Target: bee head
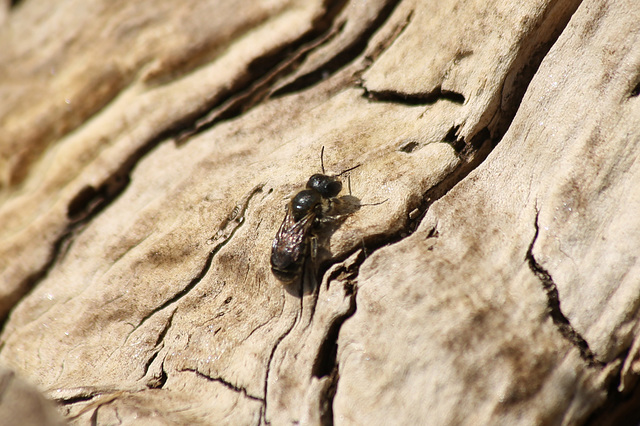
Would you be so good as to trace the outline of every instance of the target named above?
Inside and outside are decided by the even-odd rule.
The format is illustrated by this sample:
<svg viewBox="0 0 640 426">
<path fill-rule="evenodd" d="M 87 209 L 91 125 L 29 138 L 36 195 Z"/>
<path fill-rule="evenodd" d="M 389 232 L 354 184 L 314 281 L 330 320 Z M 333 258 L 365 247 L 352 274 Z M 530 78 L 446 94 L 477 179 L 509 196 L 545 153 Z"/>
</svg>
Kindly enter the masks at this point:
<svg viewBox="0 0 640 426">
<path fill-rule="evenodd" d="M 322 174 L 313 174 L 309 179 L 306 186 L 309 189 L 317 191 L 322 197 L 327 198 L 331 198 L 336 197 L 342 188 L 342 183 L 335 177 L 329 176 Z"/>
</svg>

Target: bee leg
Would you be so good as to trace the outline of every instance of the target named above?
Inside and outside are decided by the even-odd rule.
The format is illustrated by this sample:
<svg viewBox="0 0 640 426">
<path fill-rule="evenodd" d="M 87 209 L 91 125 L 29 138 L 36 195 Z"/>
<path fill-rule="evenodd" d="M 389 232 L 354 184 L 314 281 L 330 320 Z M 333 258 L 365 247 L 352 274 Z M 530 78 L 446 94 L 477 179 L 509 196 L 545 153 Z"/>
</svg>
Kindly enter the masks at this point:
<svg viewBox="0 0 640 426">
<path fill-rule="evenodd" d="M 316 262 L 318 247 L 317 237 L 315 235 L 311 234 L 308 241 L 308 253 L 309 257 L 304 263 L 304 277 L 307 278 L 302 280 L 301 291 L 301 297 L 312 292 L 316 286 L 317 276 L 317 262 Z"/>
<path fill-rule="evenodd" d="M 317 238 L 314 234 L 309 237 L 310 241 L 310 254 L 312 262 L 315 264 L 316 259 L 317 255 L 317 251 L 318 247 Z"/>
<path fill-rule="evenodd" d="M 330 215 L 329 213 L 334 209 L 334 205 L 340 204 L 337 199 L 330 199 L 324 201 L 321 214 L 316 217 L 316 221 L 323 224 L 333 222 L 338 219 L 345 215 Z"/>
<path fill-rule="evenodd" d="M 347 214 L 331 215 L 326 215 L 320 218 L 317 218 L 316 221 L 317 221 L 324 224 L 324 223 L 328 223 L 337 221 L 349 216 L 348 212 Z"/>
</svg>

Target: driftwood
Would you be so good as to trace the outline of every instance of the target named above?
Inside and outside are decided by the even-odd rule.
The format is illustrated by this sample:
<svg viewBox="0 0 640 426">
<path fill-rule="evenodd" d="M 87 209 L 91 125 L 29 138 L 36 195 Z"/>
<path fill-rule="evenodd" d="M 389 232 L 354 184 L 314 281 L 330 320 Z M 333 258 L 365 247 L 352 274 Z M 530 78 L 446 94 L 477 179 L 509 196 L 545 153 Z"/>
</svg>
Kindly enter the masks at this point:
<svg viewBox="0 0 640 426">
<path fill-rule="evenodd" d="M 47 407 L 33 388 L 57 402 L 59 412 L 73 424 L 574 424 L 638 421 L 639 328 L 640 178 L 640 11 L 633 0 L 443 1 L 253 1 L 117 2 L 104 0 L 34 1 L 5 2 L 0 17 L 0 308 L 3 320 L 0 365 L 27 381 L 33 407 Z M 306 262 L 299 280 L 283 286 L 270 271 L 271 244 L 290 200 L 321 167 L 322 146 L 324 167 L 329 175 L 360 165 L 342 178 L 344 188 L 336 204 L 351 206 L 347 214 L 311 228 L 318 252 Z M 2 424 L 43 424 L 43 417 L 19 418 L 12 390 L 0 388 Z M 52 425 L 60 418 L 43 408 Z"/>
</svg>

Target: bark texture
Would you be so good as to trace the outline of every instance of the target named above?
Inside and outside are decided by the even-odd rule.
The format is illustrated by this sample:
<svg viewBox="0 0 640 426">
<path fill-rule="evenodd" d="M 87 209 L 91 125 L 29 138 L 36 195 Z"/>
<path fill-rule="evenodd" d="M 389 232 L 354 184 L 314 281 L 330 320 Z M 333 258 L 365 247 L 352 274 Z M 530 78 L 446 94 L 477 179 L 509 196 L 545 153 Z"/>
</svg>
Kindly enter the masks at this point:
<svg viewBox="0 0 640 426">
<path fill-rule="evenodd" d="M 0 14 L 0 309 L 0 365 L 9 370 L 0 378 L 0 414 L 3 424 L 19 411 L 3 384 L 16 373 L 58 404 L 58 411 L 72 424 L 600 424 L 638 421 L 640 358 L 640 191 L 634 188 L 640 177 L 640 11 L 633 0 L 545 0 L 505 1 L 343 0 L 198 1 L 26 0 L 2 3 Z M 284 286 L 269 271 L 271 243 L 290 200 L 321 167 L 321 147 L 326 173 L 337 174 L 354 166 L 338 199 L 350 213 L 314 231 L 319 250 L 298 281 Z M 34 406 L 47 405 L 27 384 Z M 57 425 L 57 413 L 44 410 L 44 418 Z"/>
</svg>

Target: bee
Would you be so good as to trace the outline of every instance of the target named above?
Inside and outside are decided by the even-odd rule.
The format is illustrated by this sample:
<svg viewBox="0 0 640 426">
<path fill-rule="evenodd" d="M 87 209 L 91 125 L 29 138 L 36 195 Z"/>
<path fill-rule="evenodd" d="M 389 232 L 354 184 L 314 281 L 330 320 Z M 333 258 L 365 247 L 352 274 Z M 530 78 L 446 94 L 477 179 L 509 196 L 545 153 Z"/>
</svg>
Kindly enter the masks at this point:
<svg viewBox="0 0 640 426">
<path fill-rule="evenodd" d="M 331 220 L 336 218 L 329 215 L 337 196 L 342 189 L 342 183 L 338 177 L 360 166 L 359 165 L 346 170 L 337 175 L 332 176 L 324 174 L 323 156 L 324 146 L 321 153 L 322 174 L 315 174 L 310 177 L 304 190 L 300 191 L 288 203 L 285 217 L 272 243 L 271 260 L 271 270 L 275 277 L 285 283 L 292 282 L 301 275 L 303 266 L 308 253 L 311 239 L 312 245 L 312 257 L 315 257 L 316 246 L 315 239 L 312 235 L 312 228 L 320 222 Z"/>
</svg>

